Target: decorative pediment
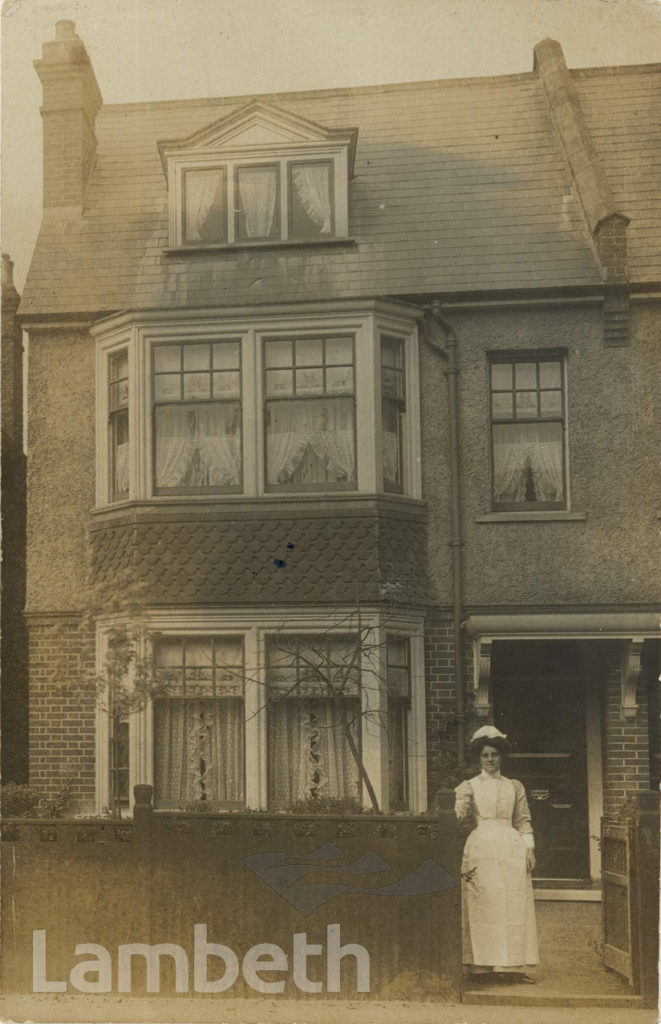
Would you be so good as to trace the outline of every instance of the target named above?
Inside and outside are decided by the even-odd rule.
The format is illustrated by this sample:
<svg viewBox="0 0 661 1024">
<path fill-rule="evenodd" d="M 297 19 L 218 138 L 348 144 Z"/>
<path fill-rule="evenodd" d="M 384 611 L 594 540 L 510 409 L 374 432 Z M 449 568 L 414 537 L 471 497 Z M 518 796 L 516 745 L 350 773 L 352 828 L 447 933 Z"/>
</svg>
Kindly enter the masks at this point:
<svg viewBox="0 0 661 1024">
<path fill-rule="evenodd" d="M 252 149 L 261 152 L 269 148 L 276 152 L 308 146 L 347 146 L 349 153 L 349 172 L 351 173 L 358 129 L 327 129 L 317 123 L 293 114 L 274 105 L 254 100 L 183 139 L 162 141 L 157 144 L 166 173 L 168 158 L 173 157 L 204 155 L 215 153 L 230 156 L 233 152 L 249 153 Z"/>
</svg>

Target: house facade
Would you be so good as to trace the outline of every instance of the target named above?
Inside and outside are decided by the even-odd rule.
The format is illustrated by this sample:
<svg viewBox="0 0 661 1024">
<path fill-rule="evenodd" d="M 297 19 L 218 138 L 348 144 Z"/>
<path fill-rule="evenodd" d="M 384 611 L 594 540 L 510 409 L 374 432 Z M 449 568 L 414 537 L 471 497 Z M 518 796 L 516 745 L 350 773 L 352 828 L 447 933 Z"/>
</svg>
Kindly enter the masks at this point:
<svg viewBox="0 0 661 1024">
<path fill-rule="evenodd" d="M 71 22 L 60 22 L 36 67 L 44 88 L 44 218 L 18 314 L 29 336 L 27 622 L 29 643 L 31 784 L 54 795 L 66 784 L 82 812 L 97 813 L 118 801 L 130 815 L 133 785 L 152 784 L 156 808 L 303 810 L 318 800 L 420 814 L 433 808 L 439 790 L 457 783 L 466 738 L 478 725 L 493 721 L 514 741 L 513 769 L 532 797 L 540 886 L 595 893 L 600 884 L 600 823 L 659 782 L 659 454 L 660 139 L 652 115 L 660 80 L 658 65 L 569 71 L 557 42 L 540 42 L 530 74 L 224 99 L 104 105 L 89 57 Z M 101 692 L 119 630 L 132 636 L 129 674 L 162 682 L 121 716 L 111 714 Z"/>
</svg>

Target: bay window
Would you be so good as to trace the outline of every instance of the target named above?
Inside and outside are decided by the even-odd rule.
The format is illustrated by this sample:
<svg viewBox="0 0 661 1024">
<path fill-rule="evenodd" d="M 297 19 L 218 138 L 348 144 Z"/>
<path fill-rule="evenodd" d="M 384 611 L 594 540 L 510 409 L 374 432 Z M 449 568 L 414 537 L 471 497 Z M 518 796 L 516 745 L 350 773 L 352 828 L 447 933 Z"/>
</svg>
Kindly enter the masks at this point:
<svg viewBox="0 0 661 1024">
<path fill-rule="evenodd" d="M 97 345 L 97 506 L 128 501 L 229 500 L 284 494 L 390 493 L 418 499 L 421 494 L 416 321 L 409 308 L 374 302 L 289 315 L 192 317 L 188 312 L 164 315 L 127 314 L 91 328 Z"/>
<path fill-rule="evenodd" d="M 566 411 L 563 355 L 555 353 L 505 355 L 493 357 L 489 365 L 490 381 L 493 510 L 562 509 L 567 507 L 566 462 L 565 442 L 566 430 Z"/>
<path fill-rule="evenodd" d="M 394 615 L 376 610 L 333 609 L 281 610 L 164 610 L 147 612 L 138 663 L 154 665 L 149 699 L 138 701 L 114 737 L 111 717 L 100 708 L 97 714 L 97 803 L 99 808 L 131 798 L 134 784 L 153 784 L 156 807 L 187 810 L 257 809 L 290 810 L 341 800 L 348 809 L 372 806 L 360 767 L 366 771 L 381 809 L 421 811 L 426 807 L 425 703 L 423 623 L 420 613 Z M 109 628 L 99 622 L 97 652 L 102 667 Z"/>
</svg>

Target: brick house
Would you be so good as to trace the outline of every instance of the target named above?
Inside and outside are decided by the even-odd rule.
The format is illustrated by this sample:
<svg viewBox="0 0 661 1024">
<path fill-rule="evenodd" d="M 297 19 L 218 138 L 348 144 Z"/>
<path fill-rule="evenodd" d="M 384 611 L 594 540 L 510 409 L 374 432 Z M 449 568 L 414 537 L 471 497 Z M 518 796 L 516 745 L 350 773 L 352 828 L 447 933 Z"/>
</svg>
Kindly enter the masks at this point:
<svg viewBox="0 0 661 1024">
<path fill-rule="evenodd" d="M 104 105 L 87 53 L 71 22 L 61 22 L 36 65 L 44 90 L 44 218 L 19 310 L 29 336 L 27 620 L 30 666 L 30 780 L 53 794 L 72 771 L 79 809 L 101 812 L 114 788 L 128 801 L 134 784 L 154 784 L 157 807 L 281 808 L 320 796 L 365 801 L 332 700 L 309 680 L 310 660 L 331 670 L 346 664 L 359 623 L 372 631 L 342 697 L 381 809 L 424 812 L 453 775 L 448 750 L 484 721 L 495 721 L 514 741 L 514 771 L 532 795 L 541 884 L 591 892 L 600 882 L 600 819 L 658 783 L 659 568 L 659 256 L 661 135 L 652 115 L 660 81 L 658 65 L 568 70 L 557 42 L 538 44 L 531 73 L 489 78 L 187 101 Z M 73 675 L 103 667 L 112 615 L 80 628 L 89 588 L 129 579 L 140 582 L 153 659 L 175 679 L 171 691 L 128 717 L 117 737 L 90 688 L 65 692 L 53 685 L 53 666 L 66 659 Z"/>
</svg>

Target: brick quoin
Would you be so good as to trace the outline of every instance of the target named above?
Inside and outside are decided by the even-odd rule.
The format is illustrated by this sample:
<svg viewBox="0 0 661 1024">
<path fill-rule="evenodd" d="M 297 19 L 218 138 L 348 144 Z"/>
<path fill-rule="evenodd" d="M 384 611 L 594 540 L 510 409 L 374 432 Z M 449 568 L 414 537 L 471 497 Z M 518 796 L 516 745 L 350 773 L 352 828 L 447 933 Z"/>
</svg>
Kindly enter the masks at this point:
<svg viewBox="0 0 661 1024">
<path fill-rule="evenodd" d="M 621 716 L 621 680 L 618 650 L 611 650 L 605 659 L 603 755 L 604 815 L 615 816 L 634 793 L 650 789 L 649 753 L 650 749 L 647 680 L 642 672 L 637 693 L 638 710 L 635 719 L 623 720 Z"/>
</svg>

